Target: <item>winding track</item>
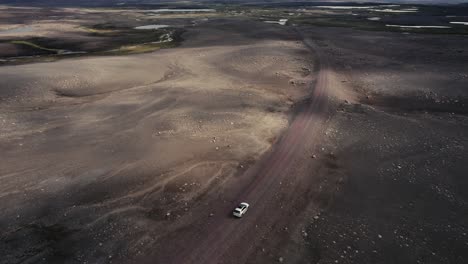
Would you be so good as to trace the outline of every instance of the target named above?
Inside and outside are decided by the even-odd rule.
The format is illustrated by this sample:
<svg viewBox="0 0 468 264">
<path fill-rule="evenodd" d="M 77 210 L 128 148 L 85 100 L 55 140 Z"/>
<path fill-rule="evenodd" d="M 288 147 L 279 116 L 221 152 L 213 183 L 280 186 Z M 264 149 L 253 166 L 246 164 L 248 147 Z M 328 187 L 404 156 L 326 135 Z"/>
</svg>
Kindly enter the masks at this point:
<svg viewBox="0 0 468 264">
<path fill-rule="evenodd" d="M 318 69 L 317 79 L 312 88 L 311 100 L 296 116 L 288 130 L 269 153 L 232 185 L 217 199 L 211 200 L 209 206 L 216 213 L 208 219 L 206 210 L 200 208 L 201 215 L 192 215 L 197 219 L 191 225 L 175 232 L 155 249 L 155 254 L 147 263 L 172 263 L 177 264 L 194 263 L 198 264 L 241 263 L 246 262 L 248 257 L 253 253 L 268 235 L 272 229 L 280 223 L 290 224 L 291 218 L 300 213 L 308 202 L 306 196 L 310 187 L 310 174 L 307 170 L 307 165 L 310 161 L 310 150 L 314 148 L 323 129 L 327 116 L 329 76 L 328 64 L 312 41 L 304 38 L 304 43 L 316 54 Z M 251 204 L 251 209 L 242 220 L 235 219 L 229 215 L 237 203 L 225 202 L 222 197 L 230 197 L 238 202 L 245 201 Z"/>
</svg>

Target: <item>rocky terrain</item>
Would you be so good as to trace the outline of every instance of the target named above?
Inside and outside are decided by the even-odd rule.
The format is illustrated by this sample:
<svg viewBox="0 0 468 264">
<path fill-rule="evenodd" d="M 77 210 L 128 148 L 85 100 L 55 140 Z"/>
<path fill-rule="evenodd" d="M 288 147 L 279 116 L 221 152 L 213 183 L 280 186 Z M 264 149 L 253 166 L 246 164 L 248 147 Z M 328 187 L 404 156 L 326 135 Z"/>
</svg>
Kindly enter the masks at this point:
<svg viewBox="0 0 468 264">
<path fill-rule="evenodd" d="M 462 8 L 410 6 L 374 6 L 354 10 L 285 3 L 269 8 L 256 3 L 219 7 L 214 11 L 149 14 L 146 6 L 123 8 L 58 8 L 50 12 L 38 7 L 3 6 L 0 15 L 0 154 L 0 263 L 466 263 L 468 258 L 467 194 L 468 126 L 467 114 L 468 44 L 461 25 L 448 29 L 385 27 L 386 22 L 450 23 L 447 16 L 461 16 Z M 240 202 L 249 202 L 252 209 L 241 219 L 232 218 L 231 211 Z M 391 8 L 393 12 L 382 16 L 382 20 L 367 20 L 372 14 Z M 149 25 L 168 25 L 160 29 L 139 32 L 135 27 Z M 63 54 L 62 50 L 87 51 L 79 54 Z M 398 13 L 409 9 L 416 14 Z"/>
</svg>

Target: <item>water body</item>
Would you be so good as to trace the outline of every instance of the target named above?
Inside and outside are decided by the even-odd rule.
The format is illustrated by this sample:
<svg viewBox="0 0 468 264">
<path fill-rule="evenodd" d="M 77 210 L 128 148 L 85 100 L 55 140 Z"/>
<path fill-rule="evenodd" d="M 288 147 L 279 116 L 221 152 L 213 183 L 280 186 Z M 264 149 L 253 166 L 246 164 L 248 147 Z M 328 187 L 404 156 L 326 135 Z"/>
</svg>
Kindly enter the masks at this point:
<svg viewBox="0 0 468 264">
<path fill-rule="evenodd" d="M 468 26 L 468 22 L 450 22 L 451 24 L 464 25 Z"/>
<path fill-rule="evenodd" d="M 263 21 L 267 23 L 272 23 L 282 25 L 286 25 L 286 24 L 288 20 L 289 19 L 281 19 L 278 21 Z"/>
<path fill-rule="evenodd" d="M 400 10 L 390 9 L 369 9 L 372 11 L 378 12 L 395 13 L 414 13 L 419 11 L 416 9 L 404 9 Z"/>
<path fill-rule="evenodd" d="M 31 26 L 22 26 L 24 27 L 20 27 L 4 30 L 0 30 L 0 35 L 17 34 L 22 33 L 26 33 L 34 31 L 34 28 Z"/>
<path fill-rule="evenodd" d="M 144 30 L 158 29 L 170 27 L 167 25 L 144 25 L 146 26 L 141 26 L 135 27 L 135 29 Z"/>
<path fill-rule="evenodd" d="M 396 25 L 388 24 L 385 26 L 389 27 L 393 27 L 406 28 L 416 28 L 420 29 L 425 28 L 431 28 L 444 29 L 448 29 L 452 27 L 448 26 L 421 26 L 405 25 Z"/>
<path fill-rule="evenodd" d="M 316 8 L 334 9 L 345 9 L 343 10 L 350 9 L 366 9 L 373 8 L 370 6 L 316 6 Z"/>
<path fill-rule="evenodd" d="M 168 13 L 185 12 L 215 12 L 215 9 L 157 9 L 153 10 L 148 10 L 149 12 L 160 13 Z"/>
<path fill-rule="evenodd" d="M 316 6 L 316 8 L 328 9 L 341 10 L 356 10 L 354 9 L 361 10 L 366 10 L 379 12 L 396 13 L 411 13 L 418 12 L 418 8 L 413 8 L 415 7 L 403 9 L 391 9 L 394 7 L 399 7 L 399 5 L 379 5 L 377 6 Z M 382 8 L 384 9 L 379 9 Z"/>
</svg>

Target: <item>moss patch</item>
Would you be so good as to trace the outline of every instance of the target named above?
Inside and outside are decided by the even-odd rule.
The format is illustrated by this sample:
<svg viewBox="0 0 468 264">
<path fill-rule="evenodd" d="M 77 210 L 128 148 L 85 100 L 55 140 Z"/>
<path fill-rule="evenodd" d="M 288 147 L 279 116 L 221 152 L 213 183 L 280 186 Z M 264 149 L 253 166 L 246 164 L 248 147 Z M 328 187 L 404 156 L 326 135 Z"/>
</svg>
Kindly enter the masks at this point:
<svg viewBox="0 0 468 264">
<path fill-rule="evenodd" d="M 62 51 L 58 49 L 55 49 L 43 47 L 32 42 L 28 41 L 18 40 L 16 40 L 14 41 L 9 42 L 16 45 L 23 45 L 27 46 L 31 48 L 38 49 L 43 51 L 47 51 L 48 52 L 57 54 L 58 53 Z"/>
</svg>

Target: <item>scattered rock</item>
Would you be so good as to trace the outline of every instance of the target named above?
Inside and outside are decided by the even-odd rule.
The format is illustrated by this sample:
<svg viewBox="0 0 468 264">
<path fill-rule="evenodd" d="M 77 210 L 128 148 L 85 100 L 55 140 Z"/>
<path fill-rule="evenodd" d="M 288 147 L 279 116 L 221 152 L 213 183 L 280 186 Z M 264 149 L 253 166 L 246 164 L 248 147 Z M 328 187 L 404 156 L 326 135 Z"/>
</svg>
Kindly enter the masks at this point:
<svg viewBox="0 0 468 264">
<path fill-rule="evenodd" d="M 311 158 L 315 159 L 316 157 L 315 153 L 314 155 L 311 156 Z"/>
</svg>

